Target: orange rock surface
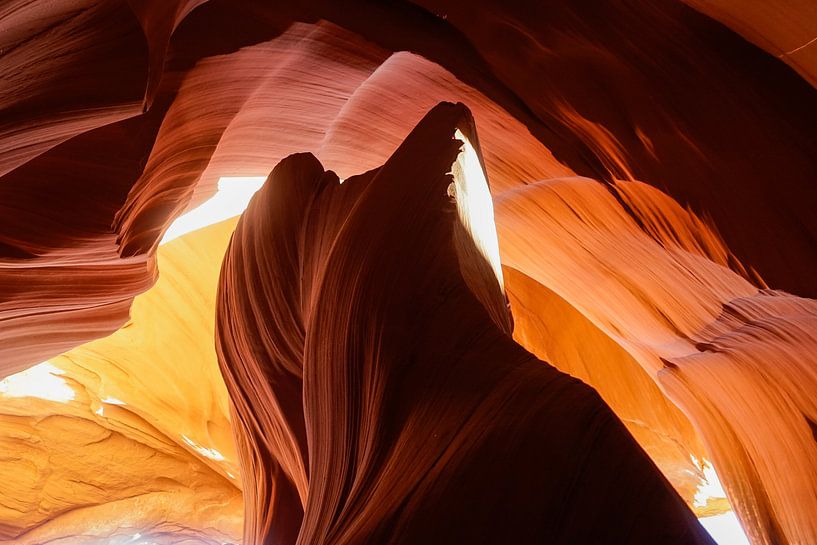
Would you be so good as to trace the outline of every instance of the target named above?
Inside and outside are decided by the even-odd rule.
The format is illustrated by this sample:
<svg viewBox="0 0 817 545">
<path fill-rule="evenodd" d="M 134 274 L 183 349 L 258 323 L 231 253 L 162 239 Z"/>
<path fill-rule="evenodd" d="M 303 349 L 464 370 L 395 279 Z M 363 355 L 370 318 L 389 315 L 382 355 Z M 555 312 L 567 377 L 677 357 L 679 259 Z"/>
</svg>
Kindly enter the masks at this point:
<svg viewBox="0 0 817 545">
<path fill-rule="evenodd" d="M 12 0 L 0 6 L 0 378 L 0 443 L 0 540 L 10 543 L 118 543 L 139 534 L 150 543 L 258 543 L 271 534 L 293 543 L 384 541 L 391 540 L 586 541 L 602 526 L 623 536 L 632 509 L 650 510 L 629 539 L 654 539 L 656 530 L 700 532 L 643 449 L 686 503 L 702 513 L 723 508 L 697 500 L 705 463 L 713 463 L 752 544 L 817 544 L 817 409 L 813 401 L 817 321 L 817 190 L 816 16 L 810 2 L 667 0 L 548 3 L 307 1 L 276 5 L 258 0 Z M 440 101 L 463 102 L 474 117 L 464 134 L 480 155 L 495 209 L 497 244 L 485 238 L 487 190 L 452 189 L 461 220 L 451 223 L 413 192 L 470 167 L 450 160 L 451 138 L 405 139 Z M 235 219 L 158 247 L 173 219 L 211 198 L 223 176 L 266 176 L 274 167 L 285 188 L 266 185 L 241 223 L 218 286 L 218 273 Z M 564 491 L 555 510 L 558 485 L 528 490 L 554 466 L 579 477 L 578 455 L 600 472 L 592 509 Z M 598 412 L 616 447 L 599 448 L 574 428 L 584 409 Z M 503 531 L 481 527 L 508 487 L 515 493 Z M 530 393 L 546 375 L 576 393 Z M 443 288 L 454 277 L 451 290 L 468 303 L 445 311 Z M 331 190 L 315 188 L 311 174 L 333 181 L 331 171 L 346 182 Z M 599 457 L 625 464 L 615 487 Z M 336 251 L 334 238 L 355 225 L 360 235 Z M 454 224 L 454 235 L 418 237 L 421 223 L 432 232 Z M 641 483 L 664 500 L 652 501 L 628 491 Z M 515 361 L 526 380 L 497 378 Z M 483 349 L 444 352 L 460 339 Z M 469 402 L 483 435 L 464 423 Z M 471 484 L 474 469 L 487 466 L 481 488 Z M 417 170 L 411 185 L 391 164 Z M 421 319 L 420 309 L 438 318 L 439 331 Z M 566 378 L 555 369 L 585 381 L 602 397 Z M 405 189 L 402 207 L 385 186 Z M 400 366 L 404 356 L 420 362 L 411 373 Z M 549 449 L 556 435 L 575 441 Z M 519 397 L 502 398 L 504 387 L 519 389 Z M 479 321 L 463 309 L 487 309 Z M 415 199 L 414 226 L 404 217 Z M 472 339 L 468 325 L 489 333 Z M 214 340 L 217 288 L 219 335 Z M 433 440 L 451 438 L 446 451 Z"/>
<path fill-rule="evenodd" d="M 213 343 L 214 305 L 219 264 L 236 221 L 230 220 L 185 236 L 162 247 L 157 257 L 163 274 L 152 289 L 135 299 L 128 324 L 111 336 L 87 344 L 0 383 L 0 444 L 5 455 L 0 460 L 0 544 L 31 545 L 47 542 L 82 544 L 136 542 L 135 534 L 151 542 L 220 544 L 240 541 L 243 508 L 238 463 L 231 435 L 227 394 L 217 366 Z"/>
<path fill-rule="evenodd" d="M 788 64 L 813 85 L 817 85 L 817 5 L 807 0 L 801 0 L 782 2 L 766 2 L 759 0 L 737 2 L 726 0 L 684 0 L 687 4 L 719 21 L 739 33 L 747 39 Z"/>
<path fill-rule="evenodd" d="M 252 543 L 449 543 L 453 542 L 596 543 L 600 540 L 633 543 L 712 543 L 654 465 L 591 388 L 539 361 L 510 339 L 510 318 L 505 307 L 489 197 L 477 146 L 468 150 L 476 133 L 463 105 L 444 103 L 431 110 L 383 166 L 341 183 L 310 154 L 293 155 L 279 164 L 240 221 L 224 260 L 217 309 L 217 342 L 220 364 L 236 411 L 235 434 L 243 456 L 246 514 L 244 539 Z M 620 486 L 622 473 L 628 475 L 628 487 Z M 377 258 L 398 247 L 388 260 Z"/>
</svg>

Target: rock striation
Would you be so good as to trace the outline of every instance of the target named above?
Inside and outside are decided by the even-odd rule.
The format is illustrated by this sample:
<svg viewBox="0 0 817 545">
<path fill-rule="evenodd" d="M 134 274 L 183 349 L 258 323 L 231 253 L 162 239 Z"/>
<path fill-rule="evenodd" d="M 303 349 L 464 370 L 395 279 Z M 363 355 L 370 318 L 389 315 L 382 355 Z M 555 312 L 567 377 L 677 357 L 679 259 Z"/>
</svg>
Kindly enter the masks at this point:
<svg viewBox="0 0 817 545">
<path fill-rule="evenodd" d="M 144 535 L 159 543 L 240 542 L 240 488 L 246 508 L 246 544 L 273 534 L 287 540 L 349 542 L 380 535 L 388 519 L 393 539 L 450 539 L 434 517 L 447 514 L 484 529 L 478 516 L 511 487 L 519 503 L 518 541 L 545 531 L 623 530 L 636 500 L 615 489 L 593 524 L 589 506 L 564 497 L 555 520 L 571 526 L 531 529 L 555 489 L 530 490 L 501 479 L 490 441 L 583 476 L 573 457 L 601 455 L 585 436 L 566 434 L 565 466 L 533 439 L 553 436 L 535 427 L 553 422 L 556 400 L 531 393 L 548 376 L 563 389 L 564 429 L 591 406 L 638 481 L 661 498 L 642 531 L 699 532 L 643 452 L 698 514 L 725 508 L 697 504 L 705 463 L 713 463 L 752 544 L 817 544 L 817 500 L 814 383 L 817 248 L 815 20 L 814 3 L 707 0 L 606 0 L 591 3 L 317 0 L 271 4 L 261 0 L 9 0 L 0 7 L 0 378 L 0 439 L 11 454 L 0 463 L 0 538 L 15 543 L 65 542 Z M 242 221 L 217 286 L 217 274 L 234 221 L 163 250 L 158 245 L 174 219 L 212 197 L 222 176 L 266 176 L 272 169 L 284 187 L 266 186 Z M 414 219 L 429 230 L 421 245 L 395 195 L 414 203 L 423 186 L 439 201 L 417 203 Z M 437 191 L 450 170 L 492 182 Z M 496 482 L 474 490 L 466 459 Z M 356 225 L 361 243 L 348 239 L 343 260 L 335 240 Z M 29 394 L 49 384 L 73 398 L 51 399 Z M 424 469 L 425 488 L 408 491 L 405 478 Z M 445 310 L 444 299 L 456 293 L 467 310 Z M 440 321 L 439 337 L 430 323 L 409 323 L 424 312 Z M 458 140 L 473 148 L 479 168 L 461 156 Z M 213 347 L 217 287 L 220 362 Z M 482 352 L 453 348 L 464 333 Z M 473 118 L 451 106 L 435 108 L 439 102 L 465 103 Z M 547 475 L 521 459 L 515 471 Z M 468 432 L 467 422 L 482 422 L 485 437 Z M 377 312 L 397 316 L 395 333 Z M 323 347 L 314 335 L 346 342 Z M 500 397 L 520 380 L 518 397 Z M 412 496 L 424 505 L 392 503 Z M 584 381 L 597 395 L 557 371 Z"/>
<path fill-rule="evenodd" d="M 245 540 L 251 543 L 541 543 L 596 543 L 603 539 L 624 543 L 712 543 L 685 504 L 594 390 L 538 360 L 511 339 L 511 321 L 505 305 L 490 199 L 471 117 L 463 106 L 444 102 L 430 111 L 383 166 L 342 182 L 309 154 L 291 155 L 276 167 L 241 219 L 226 255 L 219 284 L 216 333 L 220 365 L 235 408 L 234 428 L 245 471 Z"/>
</svg>

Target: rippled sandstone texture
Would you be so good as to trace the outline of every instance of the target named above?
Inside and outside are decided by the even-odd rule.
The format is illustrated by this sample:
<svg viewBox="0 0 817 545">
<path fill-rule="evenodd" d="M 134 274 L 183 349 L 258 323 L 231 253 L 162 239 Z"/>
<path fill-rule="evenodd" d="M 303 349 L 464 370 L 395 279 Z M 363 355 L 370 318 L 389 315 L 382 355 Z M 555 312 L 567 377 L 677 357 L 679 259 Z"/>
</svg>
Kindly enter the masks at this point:
<svg viewBox="0 0 817 545">
<path fill-rule="evenodd" d="M 131 301 L 156 281 L 156 244 L 175 215 L 211 196 L 221 175 L 265 174 L 290 153 L 310 152 L 344 179 L 383 164 L 424 114 L 440 100 L 463 101 L 473 111 L 494 196 L 501 254 L 519 342 L 541 358 L 595 386 L 688 502 L 699 478 L 689 456 L 712 458 L 754 543 L 814 543 L 817 505 L 813 355 L 817 257 L 814 186 L 817 104 L 813 81 L 813 17 L 810 4 L 651 1 L 539 4 L 471 2 L 372 3 L 296 2 L 284 6 L 252 1 L 10 1 L 0 7 L 0 364 L 7 375 L 116 330 L 127 321 Z M 267 465 L 290 474 L 302 501 L 308 468 L 299 469 L 294 451 Z M 171 428 L 183 425 L 174 403 L 149 405 L 150 418 Z M 106 364 L 104 372 L 124 393 L 132 386 Z M 18 531 L 33 522 L 9 515 L 0 524 Z M 770 53 L 762 51 L 694 9 L 713 16 Z M 204 355 L 189 353 L 191 370 L 206 369 Z M 191 452 L 177 428 L 171 442 Z M 261 490 L 257 499 L 271 502 L 275 491 Z M 190 374 L 190 384 L 206 383 Z"/>
<path fill-rule="evenodd" d="M 83 545 L 154 542 L 163 544 L 218 545 L 240 542 L 243 509 L 238 463 L 231 435 L 227 394 L 217 366 L 213 343 L 214 321 L 213 311 L 220 263 L 236 221 L 230 220 L 184 236 L 162 247 L 157 255 L 162 274 L 157 284 L 134 300 L 129 323 L 111 336 L 85 344 L 29 371 L 36 373 L 32 380 L 15 376 L 0 385 L 0 476 L 0 544 L 33 545 L 49 542 Z"/>
<path fill-rule="evenodd" d="M 472 122 L 464 106 L 444 103 L 431 111 L 382 167 L 340 182 L 310 154 L 292 155 L 279 164 L 243 216 L 227 252 L 220 280 L 216 333 L 220 364 L 235 408 L 235 428 L 244 470 L 246 513 L 244 539 L 251 543 L 539 543 L 546 540 L 556 543 L 710 543 L 710 539 L 660 473 L 593 390 L 530 355 L 510 338 L 511 324 L 502 293 L 495 233 L 486 204 L 491 203 L 476 150 L 458 157 L 462 143 L 452 138 L 458 129 L 467 142 L 475 137 Z"/>
</svg>

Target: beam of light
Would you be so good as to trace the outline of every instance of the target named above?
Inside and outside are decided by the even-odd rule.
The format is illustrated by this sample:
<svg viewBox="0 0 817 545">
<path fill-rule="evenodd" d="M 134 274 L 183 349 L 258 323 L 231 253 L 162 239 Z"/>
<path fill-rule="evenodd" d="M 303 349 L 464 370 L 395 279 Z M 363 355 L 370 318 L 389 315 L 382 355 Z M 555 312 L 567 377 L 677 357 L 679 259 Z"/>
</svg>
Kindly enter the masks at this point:
<svg viewBox="0 0 817 545">
<path fill-rule="evenodd" d="M 64 379 L 59 376 L 65 374 L 62 370 L 47 362 L 43 362 L 28 369 L 10 376 L 0 382 L 0 395 L 15 398 L 31 397 L 60 402 L 68 402 L 75 399 L 75 392 Z"/>
<path fill-rule="evenodd" d="M 171 225 L 166 232 L 160 243 L 165 244 L 187 233 L 219 222 L 241 214 L 246 208 L 255 192 L 262 186 L 266 179 L 263 175 L 255 177 L 223 177 L 219 179 L 218 190 L 215 195 L 196 208 L 178 217 Z"/>
<path fill-rule="evenodd" d="M 460 129 L 456 129 L 453 137 L 463 142 L 462 150 L 456 160 L 456 167 L 454 174 L 456 185 L 456 196 L 458 207 L 465 209 L 461 216 L 464 221 L 468 221 L 475 243 L 493 270 L 500 287 L 504 289 L 504 283 L 500 260 L 498 239 L 494 222 L 493 200 L 489 188 L 486 176 L 481 164 L 476 150 L 471 142 Z M 457 176 L 457 169 L 465 175 Z"/>
</svg>

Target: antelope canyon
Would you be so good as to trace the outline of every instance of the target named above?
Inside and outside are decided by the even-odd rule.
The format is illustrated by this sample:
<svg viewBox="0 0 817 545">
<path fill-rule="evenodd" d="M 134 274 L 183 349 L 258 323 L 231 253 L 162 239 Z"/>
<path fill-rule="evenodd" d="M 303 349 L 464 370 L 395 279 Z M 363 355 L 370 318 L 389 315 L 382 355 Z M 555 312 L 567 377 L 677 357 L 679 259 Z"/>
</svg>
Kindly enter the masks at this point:
<svg viewBox="0 0 817 545">
<path fill-rule="evenodd" d="M 0 545 L 449 545 L 817 545 L 817 4 L 808 0 L 578 0 L 574 1 L 332 0 L 3 0 L 0 14 Z"/>
</svg>

